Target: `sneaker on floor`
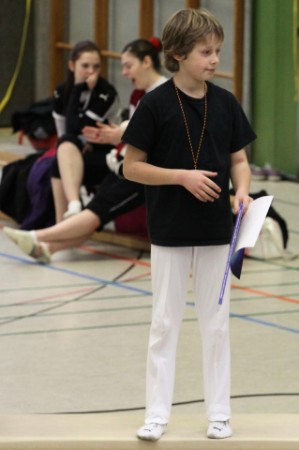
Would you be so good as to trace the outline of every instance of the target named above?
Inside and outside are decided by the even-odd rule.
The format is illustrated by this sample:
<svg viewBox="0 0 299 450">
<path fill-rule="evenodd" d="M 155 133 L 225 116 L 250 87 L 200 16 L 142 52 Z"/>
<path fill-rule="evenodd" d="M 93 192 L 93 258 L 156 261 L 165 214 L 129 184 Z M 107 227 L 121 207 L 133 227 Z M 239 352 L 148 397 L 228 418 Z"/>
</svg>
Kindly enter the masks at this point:
<svg viewBox="0 0 299 450">
<path fill-rule="evenodd" d="M 75 215 L 81 212 L 82 210 L 82 205 L 80 201 L 72 201 L 68 204 L 68 208 L 66 212 L 64 213 L 63 218 L 66 219 Z"/>
<path fill-rule="evenodd" d="M 228 438 L 232 436 L 232 430 L 229 424 L 229 423 L 228 419 L 227 421 L 214 421 L 209 423 L 209 425 L 207 433 L 207 437 L 213 439 L 221 439 Z"/>
<path fill-rule="evenodd" d="M 30 256 L 40 262 L 45 264 L 49 264 L 51 259 L 51 255 L 48 248 L 47 244 L 43 242 L 36 242 L 36 241 L 30 231 L 26 231 L 15 229 L 8 227 L 4 227 L 3 231 L 6 235 L 8 237 L 27 255 Z"/>
<path fill-rule="evenodd" d="M 254 181 L 259 181 L 266 180 L 266 173 L 264 169 L 264 168 L 253 165 L 251 165 L 251 179 Z"/>
<path fill-rule="evenodd" d="M 18 241 L 22 235 L 27 235 L 28 233 L 28 231 L 24 231 L 13 228 L 7 227 L 3 227 L 3 231 L 6 236 L 16 244 L 18 243 Z"/>
<path fill-rule="evenodd" d="M 265 164 L 264 169 L 264 171 L 268 180 L 271 181 L 280 181 L 282 177 L 280 171 L 274 168 L 269 164 Z"/>
<path fill-rule="evenodd" d="M 150 423 L 151 424 L 146 424 L 137 430 L 137 437 L 144 440 L 156 441 L 157 440 L 165 433 L 167 425 L 166 424 Z"/>
</svg>

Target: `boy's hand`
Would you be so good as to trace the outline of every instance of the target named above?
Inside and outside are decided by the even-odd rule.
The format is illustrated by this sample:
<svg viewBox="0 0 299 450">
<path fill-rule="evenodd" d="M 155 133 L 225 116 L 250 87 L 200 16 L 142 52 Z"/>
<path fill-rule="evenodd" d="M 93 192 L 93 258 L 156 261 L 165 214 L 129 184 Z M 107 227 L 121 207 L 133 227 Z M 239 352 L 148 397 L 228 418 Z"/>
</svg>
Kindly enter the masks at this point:
<svg viewBox="0 0 299 450">
<path fill-rule="evenodd" d="M 219 196 L 221 189 L 211 178 L 217 176 L 217 172 L 213 172 L 201 170 L 192 170 L 186 171 L 182 184 L 185 188 L 199 200 L 203 202 L 213 202 L 220 197 Z"/>
<path fill-rule="evenodd" d="M 233 210 L 234 214 L 237 214 L 239 210 L 240 204 L 243 203 L 243 215 L 245 214 L 247 210 L 249 205 L 253 200 L 248 194 L 241 192 L 239 192 L 237 191 L 234 197 L 233 202 Z"/>
</svg>

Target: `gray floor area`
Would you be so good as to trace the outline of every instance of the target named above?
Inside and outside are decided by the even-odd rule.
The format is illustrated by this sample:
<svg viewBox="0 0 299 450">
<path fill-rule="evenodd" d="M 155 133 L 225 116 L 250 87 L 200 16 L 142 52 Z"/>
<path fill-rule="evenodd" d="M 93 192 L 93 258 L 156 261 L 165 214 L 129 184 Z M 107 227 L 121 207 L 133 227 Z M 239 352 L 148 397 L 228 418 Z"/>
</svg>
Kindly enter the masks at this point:
<svg viewBox="0 0 299 450">
<path fill-rule="evenodd" d="M 88 240 L 82 248 L 58 253 L 50 266 L 39 265 L 23 255 L 2 233 L 2 227 L 6 222 L 0 221 L 0 295 L 1 388 L 0 414 L 35 414 L 115 412 L 137 414 L 142 421 L 144 409 L 144 386 L 146 349 L 151 313 L 150 254 Z M 283 260 L 259 261 L 246 258 L 244 264 L 241 280 L 232 277 L 231 314 L 232 377 L 232 407 L 234 415 L 250 414 L 297 414 L 299 410 L 299 358 L 298 354 L 299 334 L 299 258 L 292 261 Z M 194 414 L 204 415 L 202 382 L 200 338 L 190 291 L 178 348 L 176 381 L 173 411 L 174 416 Z M 299 255 L 299 184 L 284 181 L 276 182 L 252 182 L 252 193 L 264 189 L 274 197 L 273 207 L 287 220 L 289 234 L 288 248 Z M 24 140 L 25 148 L 17 147 L 17 135 L 9 136 L 6 130 L 0 130 L 0 143 L 5 140 L 5 150 L 27 153 L 28 142 Z"/>
<path fill-rule="evenodd" d="M 0 228 L 0 276 L 1 280 L 0 323 L 1 375 L 0 414 L 69 413 L 136 411 L 143 418 L 145 365 L 147 340 L 151 315 L 151 294 L 149 254 L 90 241 L 81 248 L 57 254 L 49 266 L 39 265 L 23 255 L 3 234 Z M 292 261 L 277 260 L 265 261 L 245 259 L 241 280 L 232 279 L 231 311 L 232 375 L 232 406 L 234 414 L 290 414 L 299 412 L 299 258 Z M 190 292 L 181 331 L 177 359 L 177 370 L 173 414 L 204 413 L 202 380 L 200 338 Z M 286 218 L 289 231 L 289 249 L 299 254 L 299 185 L 294 182 L 252 182 L 252 191 L 256 192 L 262 188 L 274 196 L 273 206 Z"/>
</svg>

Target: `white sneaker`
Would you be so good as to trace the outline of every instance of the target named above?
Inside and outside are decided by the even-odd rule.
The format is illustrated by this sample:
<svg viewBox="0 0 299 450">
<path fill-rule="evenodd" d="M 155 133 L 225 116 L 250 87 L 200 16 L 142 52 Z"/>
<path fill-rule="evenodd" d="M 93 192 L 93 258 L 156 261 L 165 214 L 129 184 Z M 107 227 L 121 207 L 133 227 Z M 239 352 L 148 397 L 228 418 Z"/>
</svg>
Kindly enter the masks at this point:
<svg viewBox="0 0 299 450">
<path fill-rule="evenodd" d="M 166 430 L 167 424 L 149 423 L 151 424 L 146 424 L 137 430 L 137 437 L 144 440 L 156 441 L 157 440 L 164 434 Z"/>
<path fill-rule="evenodd" d="M 64 213 L 63 218 L 66 219 L 79 213 L 82 211 L 82 205 L 80 201 L 73 201 L 69 202 L 67 211 Z"/>
<path fill-rule="evenodd" d="M 232 430 L 229 424 L 229 423 L 228 419 L 227 421 L 216 421 L 210 422 L 207 433 L 207 437 L 209 438 L 216 439 L 222 439 L 227 438 L 232 436 Z"/>
<path fill-rule="evenodd" d="M 30 231 L 26 231 L 12 228 L 8 227 L 4 227 L 3 230 L 4 234 L 8 237 L 27 255 L 35 259 L 40 262 L 45 264 L 49 264 L 51 260 L 51 255 L 47 244 L 43 242 L 37 242 L 34 238 Z"/>
</svg>

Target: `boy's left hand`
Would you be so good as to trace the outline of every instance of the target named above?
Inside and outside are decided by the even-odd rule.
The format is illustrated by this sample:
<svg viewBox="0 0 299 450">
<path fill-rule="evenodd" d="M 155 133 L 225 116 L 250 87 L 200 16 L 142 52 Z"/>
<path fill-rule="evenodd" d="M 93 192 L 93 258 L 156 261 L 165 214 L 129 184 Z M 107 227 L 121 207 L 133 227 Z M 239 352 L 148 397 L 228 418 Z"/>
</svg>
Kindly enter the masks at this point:
<svg viewBox="0 0 299 450">
<path fill-rule="evenodd" d="M 233 204 L 233 210 L 234 214 L 237 214 L 239 210 L 240 204 L 243 203 L 243 215 L 245 214 L 249 206 L 249 205 L 253 200 L 248 194 L 240 193 L 237 192 L 234 197 Z"/>
</svg>

